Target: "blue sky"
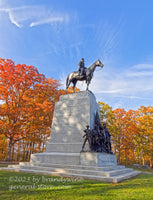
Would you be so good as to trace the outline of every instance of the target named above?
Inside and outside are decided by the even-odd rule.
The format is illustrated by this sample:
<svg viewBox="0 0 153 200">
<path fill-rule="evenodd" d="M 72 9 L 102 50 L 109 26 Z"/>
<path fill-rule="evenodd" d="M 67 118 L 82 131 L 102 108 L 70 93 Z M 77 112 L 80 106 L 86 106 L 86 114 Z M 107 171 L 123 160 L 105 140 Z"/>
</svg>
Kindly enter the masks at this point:
<svg viewBox="0 0 153 200">
<path fill-rule="evenodd" d="M 23 63 L 37 67 L 40 73 L 45 74 L 46 77 L 52 77 L 56 79 L 60 79 L 65 88 L 65 78 L 69 73 L 78 69 L 78 63 L 82 57 L 85 59 L 85 65 L 88 67 L 99 58 L 105 66 L 102 70 L 96 69 L 93 79 L 89 88 L 95 95 L 98 101 L 102 101 L 108 104 L 114 108 L 137 109 L 142 105 L 146 106 L 153 105 L 153 0 L 130 0 L 126 1 L 120 0 L 31 0 L 0 0 L 0 57 L 12 59 L 16 63 Z M 76 85 L 81 89 L 85 90 L 86 86 L 81 82 Z"/>
</svg>

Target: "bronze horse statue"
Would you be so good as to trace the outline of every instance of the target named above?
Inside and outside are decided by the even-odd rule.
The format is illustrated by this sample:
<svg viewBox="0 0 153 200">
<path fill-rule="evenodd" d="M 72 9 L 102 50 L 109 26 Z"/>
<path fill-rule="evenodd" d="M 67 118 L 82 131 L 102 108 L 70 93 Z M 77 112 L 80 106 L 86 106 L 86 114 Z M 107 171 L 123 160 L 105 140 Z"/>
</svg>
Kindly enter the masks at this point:
<svg viewBox="0 0 153 200">
<path fill-rule="evenodd" d="M 97 66 L 103 68 L 104 65 L 103 65 L 99 59 L 97 61 L 93 63 L 90 67 L 85 69 L 85 71 L 84 75 L 79 75 L 81 74 L 77 71 L 75 71 L 71 73 L 67 76 L 66 85 L 66 94 L 70 84 L 73 83 L 73 91 L 75 94 L 75 88 L 77 81 L 84 81 L 85 79 L 87 86 L 86 90 L 88 90 L 88 87 L 90 83 L 93 76 L 93 74 L 95 70 L 95 69 Z"/>
</svg>

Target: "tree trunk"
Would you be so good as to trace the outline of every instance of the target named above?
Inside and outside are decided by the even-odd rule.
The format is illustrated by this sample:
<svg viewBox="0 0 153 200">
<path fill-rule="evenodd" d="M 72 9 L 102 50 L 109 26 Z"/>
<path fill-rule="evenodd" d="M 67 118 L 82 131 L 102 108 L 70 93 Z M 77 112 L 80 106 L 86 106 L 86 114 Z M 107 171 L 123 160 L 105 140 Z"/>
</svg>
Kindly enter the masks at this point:
<svg viewBox="0 0 153 200">
<path fill-rule="evenodd" d="M 127 165 L 127 151 L 125 147 L 124 157 L 125 155 L 125 163 L 124 161 L 126 167 Z"/>
<path fill-rule="evenodd" d="M 14 145 L 12 145 L 12 151 L 11 155 L 12 159 L 10 160 L 14 160 Z"/>
<path fill-rule="evenodd" d="M 152 168 L 153 167 L 152 163 L 152 159 L 150 157 L 150 168 Z"/>
<path fill-rule="evenodd" d="M 139 145 L 138 150 L 138 162 L 141 166 L 141 150 Z"/>
<path fill-rule="evenodd" d="M 142 157 L 143 165 L 145 165 L 145 161 L 144 154 L 142 154 Z"/>
<path fill-rule="evenodd" d="M 117 158 L 117 164 L 120 164 L 120 150 L 119 150 Z"/>
<path fill-rule="evenodd" d="M 7 156 L 5 160 L 6 161 L 11 161 L 11 156 L 13 144 L 13 138 L 11 136 L 9 143 L 8 151 Z"/>
</svg>

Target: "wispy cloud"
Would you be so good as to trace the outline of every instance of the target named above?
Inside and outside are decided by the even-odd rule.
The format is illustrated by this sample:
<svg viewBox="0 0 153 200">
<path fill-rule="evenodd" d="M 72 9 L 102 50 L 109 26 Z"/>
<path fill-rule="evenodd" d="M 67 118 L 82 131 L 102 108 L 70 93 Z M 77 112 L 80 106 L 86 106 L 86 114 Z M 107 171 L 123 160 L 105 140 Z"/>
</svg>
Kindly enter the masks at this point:
<svg viewBox="0 0 153 200">
<path fill-rule="evenodd" d="M 120 95 L 116 97 L 123 98 L 132 99 L 130 100 L 134 99 L 145 100 L 150 100 L 148 101 L 153 100 L 153 98 L 142 97 L 138 96 L 128 96 L 124 95 Z"/>
<path fill-rule="evenodd" d="M 113 94 L 120 93 L 124 90 L 122 89 L 115 89 L 113 90 L 105 90 L 99 91 L 100 93 L 109 94 Z"/>
<path fill-rule="evenodd" d="M 153 70 L 152 72 L 148 71 L 140 71 L 142 72 L 136 71 L 138 72 L 133 72 L 127 73 L 127 76 L 132 77 L 140 77 L 149 76 L 153 76 Z"/>
<path fill-rule="evenodd" d="M 69 15 L 65 13 L 58 13 L 51 9 L 52 8 L 47 8 L 43 6 L 28 6 L 16 7 L 12 7 L 6 6 L 8 7 L 0 8 L 0 12 L 4 12 L 8 14 L 9 19 L 11 23 L 15 24 L 16 26 L 20 28 L 24 26 L 25 24 L 29 24 L 30 27 L 41 25 L 45 24 L 54 25 L 58 23 L 60 24 L 63 23 L 67 23 L 69 20 Z"/>
<path fill-rule="evenodd" d="M 126 71 L 126 76 L 129 77 L 133 77 L 137 78 L 139 77 L 143 79 L 144 78 L 148 76 L 149 79 L 149 76 L 153 76 L 153 64 L 137 64 L 139 65 L 135 65 L 130 68 Z"/>
<path fill-rule="evenodd" d="M 107 59 L 109 57 L 110 59 L 110 56 L 114 56 L 116 52 L 121 40 L 120 41 L 122 30 L 125 24 L 125 20 L 122 16 L 118 21 L 115 26 L 107 21 L 101 20 L 100 24 L 97 26 L 96 31 L 97 29 L 95 36 L 95 40 L 97 43 L 99 47 L 100 51 L 101 54 L 103 59 Z"/>
<path fill-rule="evenodd" d="M 121 95 L 127 98 L 133 98 L 137 99 L 139 98 L 151 100 L 153 97 L 152 93 L 153 89 L 153 78 L 152 80 L 153 74 L 153 70 L 152 65 L 149 66 L 149 70 L 146 66 L 146 70 L 144 70 L 145 64 L 144 65 L 143 69 L 141 64 L 136 66 L 138 67 L 133 66 L 128 69 L 122 71 L 118 71 L 114 72 L 108 65 L 109 70 L 110 71 L 108 71 L 104 69 L 106 66 L 102 69 L 101 73 L 97 72 L 95 72 L 94 77 L 91 83 L 90 89 L 96 93 L 107 94 L 115 96 L 117 96 Z"/>
<path fill-rule="evenodd" d="M 16 18 L 14 14 L 13 15 L 13 11 L 16 9 L 11 8 L 13 9 L 9 8 L 0 8 L 0 12 L 4 12 L 8 14 L 9 19 L 11 23 L 15 24 L 17 27 L 21 28 L 21 26 L 18 22 L 18 20 L 16 20 Z"/>
<path fill-rule="evenodd" d="M 134 69 L 139 70 L 146 69 L 144 70 L 149 69 L 153 69 L 153 64 L 138 64 L 131 67 Z"/>
<path fill-rule="evenodd" d="M 21 28 L 22 26 L 23 25 L 19 24 L 17 19 L 11 10 L 8 11 L 9 18 L 11 22 L 12 23 L 16 25 L 17 27 Z"/>
<path fill-rule="evenodd" d="M 61 17 L 49 17 L 42 20 L 39 20 L 35 22 L 32 22 L 30 25 L 30 27 L 36 26 L 44 24 L 52 24 L 57 22 L 62 23 L 66 18 L 65 19 L 62 15 Z"/>
</svg>

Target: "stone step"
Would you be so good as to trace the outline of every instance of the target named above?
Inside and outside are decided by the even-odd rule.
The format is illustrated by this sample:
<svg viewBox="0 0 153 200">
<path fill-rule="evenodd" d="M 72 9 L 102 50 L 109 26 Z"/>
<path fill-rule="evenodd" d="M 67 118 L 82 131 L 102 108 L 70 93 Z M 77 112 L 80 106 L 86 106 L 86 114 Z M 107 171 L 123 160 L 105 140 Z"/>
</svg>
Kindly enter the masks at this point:
<svg viewBox="0 0 153 200">
<path fill-rule="evenodd" d="M 6 167 L 8 168 L 2 167 L 4 168 L 0 168 L 0 170 L 12 171 L 19 172 L 23 172 L 39 174 L 46 175 L 60 176 L 65 177 L 75 178 L 96 180 L 100 181 L 109 182 L 117 183 L 122 181 L 123 180 L 130 178 L 139 174 L 141 172 L 135 171 L 134 171 L 123 174 L 117 176 L 109 177 L 99 176 L 93 175 L 79 174 L 73 173 L 57 172 L 51 172 L 42 170 L 32 169 L 22 169 L 12 168 Z"/>
<path fill-rule="evenodd" d="M 130 168 L 129 170 L 128 168 L 122 169 L 116 169 L 108 171 L 94 170 L 95 169 L 90 170 L 80 169 L 75 168 L 75 169 L 62 168 L 58 168 L 37 166 L 28 166 L 14 165 L 10 165 L 7 167 L 17 169 L 23 169 L 40 170 L 47 171 L 63 173 L 70 173 L 81 174 L 92 175 L 108 177 L 114 176 L 127 173 L 132 171 L 134 170 Z"/>
<path fill-rule="evenodd" d="M 116 183 L 118 183 L 122 181 L 136 176 L 142 173 L 139 171 L 133 171 L 131 172 L 117 176 L 114 176 L 114 179 Z"/>
<path fill-rule="evenodd" d="M 104 167 L 89 166 L 77 165 L 70 165 L 64 164 L 63 163 L 62 168 L 66 169 L 64 168 L 73 169 L 81 169 L 88 170 L 107 171 L 121 169 L 125 169 L 125 166 L 119 165 L 113 166 L 115 165 L 111 166 L 113 165 L 108 165 Z M 52 164 L 48 163 L 39 163 L 35 164 L 37 163 L 27 162 L 20 162 L 19 165 L 24 166 L 39 166 L 46 167 L 61 168 L 61 165 L 60 164 L 50 163 Z"/>
</svg>

